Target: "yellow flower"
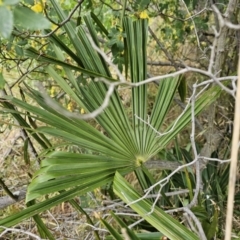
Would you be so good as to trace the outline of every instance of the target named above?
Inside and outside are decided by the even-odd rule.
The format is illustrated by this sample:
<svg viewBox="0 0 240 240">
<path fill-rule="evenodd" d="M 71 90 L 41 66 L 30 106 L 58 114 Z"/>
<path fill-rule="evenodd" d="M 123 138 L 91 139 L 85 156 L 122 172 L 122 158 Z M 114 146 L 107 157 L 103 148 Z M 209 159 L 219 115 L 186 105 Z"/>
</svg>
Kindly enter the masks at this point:
<svg viewBox="0 0 240 240">
<path fill-rule="evenodd" d="M 149 17 L 146 10 L 142 11 L 139 15 L 139 18 L 142 19 L 149 19 Z"/>
<path fill-rule="evenodd" d="M 74 108 L 74 105 L 72 101 L 68 103 L 67 108 L 69 111 L 73 112 Z"/>
<path fill-rule="evenodd" d="M 37 3 L 31 7 L 32 10 L 37 13 L 43 12 L 43 5 L 39 2 Z"/>
<path fill-rule="evenodd" d="M 53 97 L 54 97 L 56 92 L 57 92 L 57 88 L 53 86 L 52 88 L 51 86 L 50 92 L 50 96 Z"/>
<path fill-rule="evenodd" d="M 30 42 L 32 47 L 35 48 L 36 47 L 36 43 L 33 41 Z"/>
<path fill-rule="evenodd" d="M 81 107 L 80 113 L 83 114 L 85 113 L 85 110 L 82 108 Z"/>
</svg>

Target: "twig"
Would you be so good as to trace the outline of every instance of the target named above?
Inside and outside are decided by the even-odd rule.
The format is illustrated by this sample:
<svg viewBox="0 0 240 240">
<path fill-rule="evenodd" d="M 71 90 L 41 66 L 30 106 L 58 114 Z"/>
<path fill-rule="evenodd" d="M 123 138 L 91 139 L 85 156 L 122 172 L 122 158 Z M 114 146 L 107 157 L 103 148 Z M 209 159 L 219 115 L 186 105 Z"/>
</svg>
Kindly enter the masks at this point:
<svg viewBox="0 0 240 240">
<path fill-rule="evenodd" d="M 6 229 L 0 234 L 0 237 L 3 237 L 7 232 L 11 232 L 22 233 L 26 235 L 28 235 L 28 237 L 32 237 L 38 240 L 43 240 L 43 239 L 36 235 L 30 232 L 24 230 L 13 228 L 9 228 L 2 226 L 0 226 L 0 228 Z"/>
<path fill-rule="evenodd" d="M 185 212 L 189 215 L 194 222 L 198 228 L 198 232 L 199 230 L 198 234 L 201 240 L 207 240 L 206 236 L 202 227 L 201 223 L 195 215 L 188 207 L 184 207 L 183 210 Z"/>
<path fill-rule="evenodd" d="M 58 25 L 56 28 L 47 34 L 43 35 L 32 35 L 29 37 L 45 38 L 46 38 L 50 36 L 54 33 L 65 24 L 69 21 L 70 21 L 71 18 L 76 11 L 83 2 L 85 0 L 79 0 L 77 4 L 72 10 L 69 14 L 67 18 L 60 23 Z"/>
<path fill-rule="evenodd" d="M 185 68 L 185 65 L 181 63 L 164 62 L 160 61 L 155 62 L 151 61 L 147 61 L 147 64 L 151 66 L 169 66 L 181 68 Z"/>
<path fill-rule="evenodd" d="M 13 193 L 14 199 L 9 196 L 6 196 L 0 197 L 0 209 L 4 209 L 4 208 L 16 203 L 17 202 L 21 201 L 21 200 L 25 199 L 26 193 L 26 189 L 22 189 L 19 191 L 17 191 Z"/>
<path fill-rule="evenodd" d="M 158 45 L 164 53 L 165 54 L 167 58 L 175 68 L 176 69 L 178 69 L 177 65 L 176 65 L 174 60 L 170 53 L 168 52 L 164 46 L 157 37 L 151 28 L 152 27 L 148 27 L 148 29 L 150 33 Z"/>
<path fill-rule="evenodd" d="M 196 84 L 194 84 L 193 87 L 193 92 L 191 102 L 192 100 L 191 110 L 191 114 L 192 124 L 191 129 L 192 127 L 192 131 L 190 136 L 192 148 L 194 156 L 194 158 L 198 158 L 197 148 L 196 147 L 195 140 L 194 135 L 195 137 L 195 120 L 194 122 L 195 114 L 195 102 L 196 88 Z M 199 161 L 196 161 L 195 165 L 196 175 L 196 190 L 194 194 L 194 196 L 192 200 L 188 205 L 187 207 L 190 209 L 192 207 L 196 205 L 199 192 L 200 192 L 201 182 L 200 164 Z"/>
<path fill-rule="evenodd" d="M 197 31 L 195 23 L 193 19 L 193 16 L 188 17 L 190 18 L 194 27 L 194 31 L 196 36 L 198 46 L 202 53 L 203 52 L 204 52 L 201 47 Z M 186 4 L 184 0 L 182 0 L 182 2 L 185 7 L 188 14 L 190 15 L 190 13 Z"/>
<path fill-rule="evenodd" d="M 111 84 L 108 89 L 107 94 L 106 92 L 105 98 L 101 106 L 95 110 L 90 113 L 84 114 L 80 114 L 68 111 L 56 102 L 50 97 L 48 95 L 45 91 L 44 87 L 43 86 L 39 81 L 36 85 L 41 93 L 45 101 L 50 107 L 59 112 L 68 118 L 81 119 L 85 120 L 94 118 L 103 112 L 104 109 L 107 108 L 108 105 L 112 94 L 114 90 L 114 84 Z"/>
<path fill-rule="evenodd" d="M 13 194 L 5 184 L 3 180 L 0 178 L 0 184 L 4 190 L 9 196 L 12 200 L 17 201 L 18 197 Z"/>
</svg>

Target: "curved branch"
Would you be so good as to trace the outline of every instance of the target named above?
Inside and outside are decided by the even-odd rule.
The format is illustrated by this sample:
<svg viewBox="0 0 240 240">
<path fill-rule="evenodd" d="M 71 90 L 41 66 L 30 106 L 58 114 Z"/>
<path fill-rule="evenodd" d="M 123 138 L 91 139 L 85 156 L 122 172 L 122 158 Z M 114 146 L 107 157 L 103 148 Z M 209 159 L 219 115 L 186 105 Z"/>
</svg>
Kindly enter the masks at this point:
<svg viewBox="0 0 240 240">
<path fill-rule="evenodd" d="M 9 196 L 6 196 L 0 197 L 0 209 L 1 209 L 5 208 L 22 200 L 25 199 L 26 193 L 26 189 L 22 189 L 13 193 L 15 200 Z"/>
</svg>

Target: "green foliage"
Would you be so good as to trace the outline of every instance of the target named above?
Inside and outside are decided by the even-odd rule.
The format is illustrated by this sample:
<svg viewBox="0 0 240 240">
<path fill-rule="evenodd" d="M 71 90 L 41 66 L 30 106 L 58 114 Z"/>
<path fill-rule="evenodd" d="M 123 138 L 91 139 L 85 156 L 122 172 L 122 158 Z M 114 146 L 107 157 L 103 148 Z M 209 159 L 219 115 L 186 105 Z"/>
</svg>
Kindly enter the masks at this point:
<svg viewBox="0 0 240 240">
<path fill-rule="evenodd" d="M 30 30 L 34 30 L 45 29 L 50 27 L 50 22 L 42 15 L 38 13 L 36 13 L 30 9 L 26 7 L 24 7 L 18 6 L 14 8 L 14 16 L 15 26 L 23 27 L 25 29 Z"/>
<path fill-rule="evenodd" d="M 125 223 L 113 213 L 111 213 L 112 217 L 114 218 L 121 228 L 122 230 L 123 236 L 122 236 L 110 225 L 105 221 L 103 219 L 101 220 L 102 222 L 106 227 L 114 238 L 118 240 L 122 240 L 127 237 L 126 236 L 133 240 L 139 240 L 139 239 L 133 231 L 131 231 Z"/>
<path fill-rule="evenodd" d="M 0 73 L 0 88 L 1 90 L 5 88 L 4 87 L 6 82 L 4 78 L 2 73 Z"/>
<path fill-rule="evenodd" d="M 0 31 L 1 35 L 5 38 L 8 38 L 10 35 L 12 31 L 13 27 L 13 15 L 11 11 L 5 6 L 0 6 Z"/>
<path fill-rule="evenodd" d="M 141 197 L 119 173 L 116 173 L 114 180 L 114 184 L 113 187 L 116 194 L 133 209 L 143 218 L 153 226 L 159 231 L 169 238 L 174 240 L 181 239 L 199 239 L 196 235 L 183 226 L 176 220 L 172 217 L 167 214 L 161 209 L 157 207 L 152 208 L 152 203 L 146 200 L 141 200 L 140 196 Z"/>
<path fill-rule="evenodd" d="M 218 236 L 220 238 L 223 233 L 222 225 L 224 224 L 225 212 L 227 201 L 227 189 L 229 174 L 229 164 L 225 165 L 226 166 L 222 165 L 217 162 L 210 162 L 205 166 L 207 167 L 202 170 L 201 174 L 203 186 L 198 198 L 198 204 L 191 209 L 198 218 L 202 224 L 205 233 L 208 239 L 212 239 L 214 236 Z M 180 173 L 176 173 L 171 179 L 171 183 L 165 185 L 164 191 L 169 192 L 170 188 L 179 189 L 188 189 L 190 194 L 183 196 L 178 196 L 177 199 L 172 198 L 168 198 L 168 201 L 171 202 L 174 207 L 179 207 L 184 206 L 189 203 L 192 199 L 193 189 L 197 189 L 196 188 L 195 176 L 191 168 L 187 168 L 184 172 Z M 188 163 L 192 161 L 191 149 L 189 150 L 179 148 L 177 144 L 173 149 L 169 150 L 164 153 L 167 159 L 171 159 L 175 161 L 184 162 Z M 235 204 L 239 206 L 240 202 L 238 198 L 239 193 L 235 193 Z M 160 203 L 170 207 L 172 206 L 164 200 Z M 218 158 L 218 157 L 215 151 L 212 155 L 213 158 Z M 164 178 L 169 173 L 165 172 L 167 173 L 160 178 Z"/>
<path fill-rule="evenodd" d="M 147 8 L 151 1 L 149 0 L 137 0 L 135 1 L 134 2 L 133 7 L 135 11 L 139 11 L 140 12 Z"/>
<path fill-rule="evenodd" d="M 7 0 L 9 1 L 4 0 L 0 6 L 0 34 L 4 38 L 9 38 L 11 35 L 14 26 L 17 27 L 21 27 L 27 30 L 38 30 L 48 28 L 50 27 L 50 22 L 42 15 L 38 13 L 36 13 L 29 8 L 25 6 L 21 6 L 16 4 L 20 1 L 16 0 Z"/>
</svg>

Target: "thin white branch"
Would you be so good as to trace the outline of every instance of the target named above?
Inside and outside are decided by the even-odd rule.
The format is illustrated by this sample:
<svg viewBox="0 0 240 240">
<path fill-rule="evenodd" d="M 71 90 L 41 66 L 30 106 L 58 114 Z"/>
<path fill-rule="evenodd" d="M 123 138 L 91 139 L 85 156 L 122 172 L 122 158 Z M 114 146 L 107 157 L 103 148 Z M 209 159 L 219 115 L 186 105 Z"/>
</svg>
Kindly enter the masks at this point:
<svg viewBox="0 0 240 240">
<path fill-rule="evenodd" d="M 145 220 L 146 219 L 142 218 L 136 221 L 127 227 L 131 228 L 130 229 L 136 226 Z"/>
<path fill-rule="evenodd" d="M 142 197 L 126 205 L 129 206 L 138 202 L 145 199 L 150 193 L 153 189 L 159 186 L 162 187 L 166 184 L 167 184 L 167 183 L 173 175 L 179 171 L 184 168 L 186 168 L 192 165 L 198 161 L 198 158 L 195 159 L 191 162 L 178 167 L 177 169 L 172 172 L 165 178 L 160 180 L 144 191 L 145 193 Z"/>
<path fill-rule="evenodd" d="M 114 90 L 115 86 L 114 84 L 110 84 L 108 90 L 106 94 L 103 102 L 100 107 L 93 111 L 93 112 L 85 114 L 81 114 L 70 112 L 68 111 L 56 102 L 46 93 L 44 88 L 42 84 L 39 82 L 38 81 L 37 86 L 38 88 L 45 101 L 51 108 L 69 118 L 79 119 L 81 120 L 85 120 L 94 118 L 100 114 L 106 109 L 108 105 L 112 94 Z"/>
<path fill-rule="evenodd" d="M 231 29 L 238 30 L 240 30 L 240 25 L 238 24 L 234 24 L 230 22 L 227 18 L 231 17 L 226 13 L 224 14 L 225 18 L 224 19 L 221 13 L 215 5 L 212 5 L 212 8 L 217 15 L 220 27 L 222 27 L 226 26 Z M 227 10 L 226 12 L 228 12 Z"/>
<path fill-rule="evenodd" d="M 198 234 L 201 240 L 207 240 L 206 236 L 202 227 L 201 223 L 195 215 L 188 207 L 184 207 L 183 210 L 185 212 L 189 215 L 194 222 L 198 228 L 198 232 L 199 230 Z"/>
<path fill-rule="evenodd" d="M 207 2 L 205 6 L 202 10 L 201 10 L 187 18 L 184 19 L 184 21 L 190 20 L 189 19 L 193 21 L 193 17 L 194 18 L 202 13 L 207 10 L 207 6 L 206 8 Z M 187 10 L 187 11 L 190 16 L 190 13 L 188 9 Z M 182 2 L 186 3 L 183 1 L 182 1 Z"/>
<path fill-rule="evenodd" d="M 188 224 L 190 227 L 190 229 L 196 233 L 198 233 L 193 223 L 193 221 L 190 217 L 185 211 L 183 214 L 183 216 L 186 220 Z"/>
<path fill-rule="evenodd" d="M 192 147 L 193 152 L 194 156 L 195 159 L 199 159 L 198 157 L 197 148 L 195 142 L 195 137 L 194 139 L 195 133 L 195 120 L 194 122 L 195 116 L 195 100 L 196 88 L 196 84 L 193 85 L 192 104 L 191 112 L 192 126 L 192 131 L 190 136 Z M 191 201 L 188 205 L 187 208 L 189 208 L 189 209 L 197 204 L 197 201 L 201 186 L 201 179 L 200 164 L 199 160 L 195 162 L 196 178 L 196 189 L 194 193 L 193 199 Z M 206 239 L 205 233 L 204 236 Z"/>
<path fill-rule="evenodd" d="M 227 163 L 231 162 L 231 159 L 223 160 L 216 158 L 210 158 L 202 156 L 199 157 L 202 158 L 204 160 L 211 161 L 215 161 L 220 163 L 221 164 Z"/>
<path fill-rule="evenodd" d="M 58 25 L 56 28 L 47 34 L 43 35 L 32 35 L 29 37 L 42 38 L 46 38 L 50 36 L 54 33 L 64 25 L 71 20 L 71 19 L 73 15 L 77 10 L 83 2 L 85 0 L 78 0 L 76 6 L 72 9 L 67 18 L 60 23 Z"/>
<path fill-rule="evenodd" d="M 194 27 L 194 31 L 195 33 L 198 46 L 202 53 L 203 52 L 204 52 L 202 48 L 201 47 L 197 31 L 195 23 L 193 19 L 193 15 L 192 17 L 191 15 L 186 4 L 184 0 L 181 0 L 183 5 L 185 6 L 187 13 L 191 16 L 188 18 L 190 18 Z"/>
<path fill-rule="evenodd" d="M 136 83 L 131 83 L 126 81 L 123 76 L 119 76 L 120 80 L 122 81 L 111 82 L 105 79 L 101 78 L 96 78 L 95 81 L 101 81 L 107 84 L 108 86 L 108 90 L 106 94 L 103 102 L 99 108 L 90 113 L 84 114 L 75 113 L 69 112 L 47 95 L 44 88 L 40 82 L 37 83 L 37 86 L 41 93 L 44 98 L 45 102 L 52 108 L 55 110 L 60 112 L 67 117 L 76 119 L 80 119 L 84 120 L 91 119 L 96 117 L 108 107 L 111 96 L 113 93 L 115 88 L 119 85 L 124 84 L 132 87 L 136 87 L 149 83 L 157 81 L 164 80 L 171 77 L 175 77 L 184 73 L 189 72 L 194 72 L 199 73 L 208 77 L 211 78 L 211 81 L 215 81 L 217 83 L 232 95 L 232 91 L 228 89 L 223 85 L 220 82 L 211 72 L 199 69 L 197 68 L 187 67 L 184 69 L 182 69 L 178 71 L 161 76 L 152 77 L 140 82 Z M 105 60 L 108 61 L 109 59 Z M 99 51 L 101 51 L 100 48 Z"/>
<path fill-rule="evenodd" d="M 105 53 L 97 46 L 90 35 L 88 33 L 88 38 L 92 46 L 103 58 L 112 68 L 115 72 L 118 77 L 118 79 L 119 79 L 121 83 L 123 83 L 127 82 L 124 76 L 125 75 L 122 75 L 120 71 L 119 70 L 119 69 Z"/>
<path fill-rule="evenodd" d="M 85 225 L 90 227 L 95 231 L 108 232 L 108 230 L 101 228 L 96 227 L 93 225 L 86 223 L 85 224 Z"/>
<path fill-rule="evenodd" d="M 238 78 L 238 76 L 228 76 L 224 77 L 221 77 L 217 78 L 219 82 L 221 81 L 232 80 L 235 84 L 235 82 Z M 205 85 L 208 85 L 215 82 L 214 79 L 207 79 L 209 80 L 205 80 L 202 82 L 197 84 L 196 86 L 197 88 Z M 235 92 L 236 89 L 233 88 Z"/>
<path fill-rule="evenodd" d="M 208 72 L 212 72 L 213 70 L 214 63 L 216 51 L 217 41 L 218 34 L 215 28 L 213 26 L 213 29 L 215 33 L 215 38 L 214 38 L 212 46 L 210 46 L 211 51 L 209 64 L 208 68 Z"/>
<path fill-rule="evenodd" d="M 188 108 L 190 104 L 191 96 L 188 100 L 188 101 L 184 109 L 180 115 L 178 116 L 173 125 L 169 130 L 163 133 L 159 132 L 159 130 L 155 129 L 150 123 L 150 119 L 147 120 L 149 121 L 146 121 L 142 119 L 136 115 L 135 116 L 136 118 L 140 120 L 152 129 L 158 136 L 159 137 L 161 137 L 170 133 L 174 130 L 175 127 L 178 122 L 188 109 Z"/>
<path fill-rule="evenodd" d="M 36 235 L 30 232 L 24 230 L 12 228 L 8 228 L 3 226 L 0 226 L 0 228 L 6 229 L 1 233 L 0 232 L 0 237 L 3 237 L 7 232 L 11 232 L 20 233 L 27 235 L 29 237 L 33 237 L 34 239 L 41 240 L 45 240 Z"/>
</svg>

